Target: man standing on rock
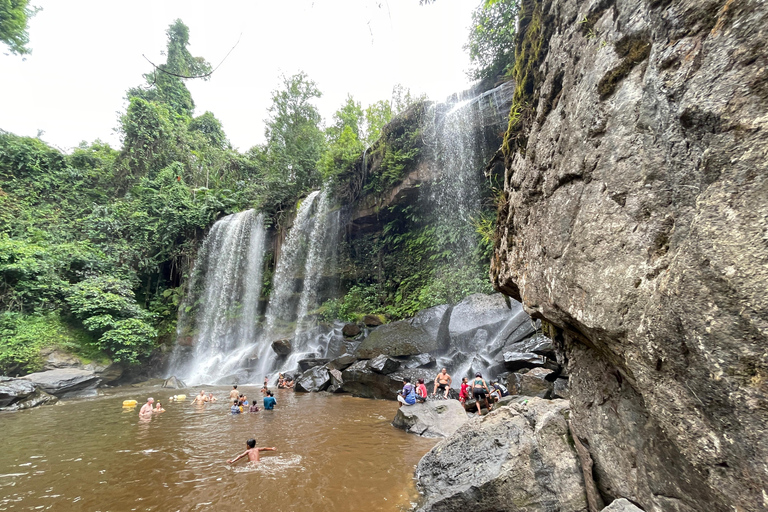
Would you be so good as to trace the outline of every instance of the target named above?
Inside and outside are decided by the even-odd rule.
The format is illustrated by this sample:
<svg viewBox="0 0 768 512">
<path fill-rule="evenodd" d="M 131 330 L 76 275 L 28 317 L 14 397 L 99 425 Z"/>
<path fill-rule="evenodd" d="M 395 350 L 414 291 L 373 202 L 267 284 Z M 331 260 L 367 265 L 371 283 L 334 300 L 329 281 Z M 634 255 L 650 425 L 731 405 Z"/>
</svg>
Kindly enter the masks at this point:
<svg viewBox="0 0 768 512">
<path fill-rule="evenodd" d="M 153 412 L 153 408 L 152 404 L 154 403 L 154 399 L 151 397 L 149 397 L 146 404 L 143 405 L 139 412 L 140 417 L 144 417 L 151 416 Z"/>
<path fill-rule="evenodd" d="M 444 398 L 448 399 L 448 396 L 452 381 L 452 377 L 447 373 L 447 368 L 442 368 L 441 372 L 437 376 L 434 382 L 434 387 L 433 394 L 436 394 L 438 389 L 444 392 Z"/>
</svg>

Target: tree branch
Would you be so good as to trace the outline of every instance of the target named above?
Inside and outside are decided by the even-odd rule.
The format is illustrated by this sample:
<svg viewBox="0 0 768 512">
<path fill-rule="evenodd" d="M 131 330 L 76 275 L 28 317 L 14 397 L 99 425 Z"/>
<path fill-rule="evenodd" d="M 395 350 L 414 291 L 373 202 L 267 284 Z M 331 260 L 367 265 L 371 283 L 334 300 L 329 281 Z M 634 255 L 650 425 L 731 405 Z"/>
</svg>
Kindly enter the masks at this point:
<svg viewBox="0 0 768 512">
<path fill-rule="evenodd" d="M 217 66 L 209 72 L 205 74 L 191 76 L 174 73 L 166 70 L 150 61 L 143 53 L 142 56 L 154 67 L 156 72 L 159 71 L 168 75 L 173 76 L 178 78 L 189 79 L 206 78 L 211 76 L 224 62 L 239 43 L 242 33 L 241 33 L 237 41 L 233 47 L 229 51 Z"/>
</svg>

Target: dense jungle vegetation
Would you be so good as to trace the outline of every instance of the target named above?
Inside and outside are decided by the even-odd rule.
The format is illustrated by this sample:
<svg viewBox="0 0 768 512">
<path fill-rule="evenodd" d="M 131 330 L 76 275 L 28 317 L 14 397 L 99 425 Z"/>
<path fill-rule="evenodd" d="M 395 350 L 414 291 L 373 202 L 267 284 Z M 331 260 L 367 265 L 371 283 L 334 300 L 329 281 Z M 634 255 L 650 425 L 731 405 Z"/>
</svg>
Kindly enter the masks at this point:
<svg viewBox="0 0 768 512">
<path fill-rule="evenodd" d="M 322 93 L 305 73 L 282 77 L 282 86 L 274 91 L 266 122 L 265 142 L 243 153 L 233 150 L 219 121 L 210 111 L 195 116 L 195 103 L 184 81 L 211 73 L 211 65 L 188 52 L 189 29 L 178 19 L 168 30 L 167 61 L 143 76 L 143 83 L 126 91 L 126 108 L 118 123 L 123 145 L 117 150 L 98 140 L 65 153 L 40 140 L 0 131 L 0 374 L 13 375 L 39 369 L 41 348 L 58 345 L 86 360 L 111 360 L 132 364 L 144 359 L 160 344 L 173 342 L 178 307 L 196 251 L 208 228 L 223 215 L 253 207 L 264 212 L 273 226 L 282 222 L 308 192 L 341 177 L 367 147 L 387 135 L 386 124 L 420 100 L 398 86 L 391 100 L 382 100 L 365 108 L 350 95 L 326 126 L 313 102 Z M 487 275 L 488 239 L 478 248 L 478 265 L 461 276 L 447 266 L 446 248 L 455 234 L 433 230 L 430 219 L 404 210 L 381 237 L 369 240 L 361 253 L 384 254 L 387 261 L 357 274 L 345 295 L 324 305 L 324 316 L 350 318 L 363 313 L 384 312 L 396 319 L 437 303 L 459 300 L 471 292 L 489 289 Z M 475 65 L 472 77 L 493 80 L 505 75 L 514 31 L 514 1 L 488 0 L 478 7 L 467 48 Z M 24 1 L 0 2 L 0 38 L 14 54 L 29 52 L 25 21 L 36 11 Z M 381 151 L 388 151 L 390 176 L 374 178 L 367 192 L 374 193 L 397 181 L 407 163 L 416 156 L 407 145 L 388 144 Z"/>
</svg>

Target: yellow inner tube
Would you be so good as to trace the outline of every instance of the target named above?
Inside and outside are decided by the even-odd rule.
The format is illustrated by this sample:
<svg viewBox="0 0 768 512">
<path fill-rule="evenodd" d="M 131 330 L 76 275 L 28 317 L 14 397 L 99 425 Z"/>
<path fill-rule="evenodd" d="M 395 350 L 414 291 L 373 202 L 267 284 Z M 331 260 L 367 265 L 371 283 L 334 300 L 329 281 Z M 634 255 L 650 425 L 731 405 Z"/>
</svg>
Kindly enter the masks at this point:
<svg viewBox="0 0 768 512">
<path fill-rule="evenodd" d="M 184 394 L 179 394 L 181 395 L 176 395 L 176 400 L 184 400 L 186 399 L 186 395 Z"/>
<path fill-rule="evenodd" d="M 135 400 L 124 400 L 122 404 L 123 407 L 134 407 L 137 405 L 137 401 Z"/>
</svg>

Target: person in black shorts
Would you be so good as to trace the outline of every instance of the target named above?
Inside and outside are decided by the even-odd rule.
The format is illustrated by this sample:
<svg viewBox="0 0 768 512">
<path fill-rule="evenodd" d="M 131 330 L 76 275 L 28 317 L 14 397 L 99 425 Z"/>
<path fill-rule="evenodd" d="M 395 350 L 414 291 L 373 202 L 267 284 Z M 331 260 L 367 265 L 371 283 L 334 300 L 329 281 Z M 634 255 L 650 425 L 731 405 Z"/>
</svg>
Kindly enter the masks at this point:
<svg viewBox="0 0 768 512">
<path fill-rule="evenodd" d="M 438 389 L 443 392 L 443 398 L 448 398 L 449 393 L 452 381 L 452 377 L 448 374 L 446 368 L 442 368 L 441 372 L 437 376 L 434 382 L 433 394 L 437 393 Z"/>
<path fill-rule="evenodd" d="M 481 399 L 484 401 L 489 411 L 490 411 L 492 407 L 488 401 L 487 396 L 489 392 L 489 389 L 486 383 L 482 377 L 481 373 L 477 372 L 472 382 L 473 395 L 475 399 L 478 411 L 478 414 L 481 414 L 481 407 L 480 403 Z"/>
</svg>

